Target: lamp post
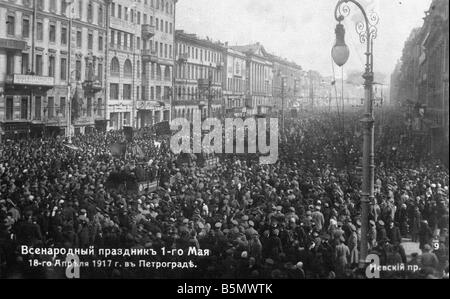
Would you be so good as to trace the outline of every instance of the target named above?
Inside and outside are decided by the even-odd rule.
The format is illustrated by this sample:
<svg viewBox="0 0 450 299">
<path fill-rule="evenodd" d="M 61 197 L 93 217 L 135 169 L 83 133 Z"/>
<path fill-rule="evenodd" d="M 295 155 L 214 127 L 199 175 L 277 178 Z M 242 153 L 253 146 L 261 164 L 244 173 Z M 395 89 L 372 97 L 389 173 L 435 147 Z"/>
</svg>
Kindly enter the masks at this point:
<svg viewBox="0 0 450 299">
<path fill-rule="evenodd" d="M 361 200 L 361 224 L 360 267 L 364 267 L 368 253 L 368 246 L 367 237 L 369 221 L 369 205 L 374 202 L 374 172 L 375 168 L 374 157 L 374 128 L 373 105 L 373 83 L 374 79 L 373 68 L 373 41 L 377 36 L 377 30 L 376 26 L 379 22 L 379 18 L 377 14 L 373 12 L 368 15 L 360 3 L 355 0 L 339 0 L 335 9 L 335 18 L 338 22 L 335 32 L 336 34 L 336 43 L 332 50 L 332 56 L 335 63 L 339 66 L 343 66 L 347 61 L 349 57 L 349 50 L 345 42 L 345 31 L 344 27 L 341 23 L 350 13 L 350 9 L 348 2 L 354 3 L 361 12 L 365 21 L 357 23 L 356 28 L 361 43 L 366 44 L 366 58 L 365 73 L 363 74 L 365 90 L 364 116 L 361 120 L 363 127 L 364 133 L 362 166 L 363 170 L 363 176 Z"/>
<path fill-rule="evenodd" d="M 68 85 L 68 91 L 67 98 L 68 102 L 67 109 L 66 120 L 67 132 L 66 134 L 68 139 L 68 143 L 71 144 L 72 142 L 72 108 L 71 87 L 71 82 L 72 74 L 79 74 L 79 78 L 81 78 L 81 72 L 75 69 L 70 72 L 69 81 L 67 87 Z M 75 88 L 78 88 L 78 84 L 81 82 L 78 80 L 76 80 L 76 84 Z"/>
</svg>

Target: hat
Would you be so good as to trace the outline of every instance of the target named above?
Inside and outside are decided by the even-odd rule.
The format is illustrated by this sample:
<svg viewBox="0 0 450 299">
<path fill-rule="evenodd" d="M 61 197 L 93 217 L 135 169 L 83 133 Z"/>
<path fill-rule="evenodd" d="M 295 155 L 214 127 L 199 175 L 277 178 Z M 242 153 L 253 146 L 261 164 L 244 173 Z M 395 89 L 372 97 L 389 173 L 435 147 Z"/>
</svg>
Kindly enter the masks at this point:
<svg viewBox="0 0 450 299">
<path fill-rule="evenodd" d="M 289 210 L 293 212 L 295 212 L 295 208 L 294 207 L 290 207 Z"/>
<path fill-rule="evenodd" d="M 250 220 L 249 223 L 248 221 L 249 226 L 253 227 L 254 226 L 254 222 Z"/>
<path fill-rule="evenodd" d="M 318 211 L 320 211 L 321 207 L 320 209 L 320 206 L 316 206 L 315 209 Z"/>
<path fill-rule="evenodd" d="M 234 219 L 230 221 L 232 222 L 231 223 L 234 225 L 238 225 L 238 222 Z"/>
<path fill-rule="evenodd" d="M 247 258 L 248 257 L 248 253 L 245 251 L 244 250 L 241 254 L 241 258 Z"/>
<path fill-rule="evenodd" d="M 271 259 L 269 258 L 265 260 L 266 264 L 270 265 L 274 265 L 274 261 Z"/>
<path fill-rule="evenodd" d="M 215 228 L 221 228 L 222 227 L 222 223 L 218 222 L 215 224 Z"/>
<path fill-rule="evenodd" d="M 379 220 L 378 223 L 380 226 L 384 226 L 386 224 L 381 220 Z"/>
<path fill-rule="evenodd" d="M 362 225 L 360 220 L 358 220 L 360 219 L 356 220 L 356 224 L 357 226 L 361 226 Z"/>
<path fill-rule="evenodd" d="M 370 225 L 375 226 L 375 221 L 371 220 L 369 221 Z"/>
<path fill-rule="evenodd" d="M 82 209 L 79 211 L 83 214 L 86 214 L 87 213 L 86 209 Z"/>
<path fill-rule="evenodd" d="M 296 265 L 297 270 L 298 269 L 301 269 L 303 267 L 303 263 L 302 262 L 298 262 Z"/>
<path fill-rule="evenodd" d="M 245 214 L 242 218 L 243 221 L 248 221 L 249 219 L 250 218 L 246 215 Z"/>
<path fill-rule="evenodd" d="M 277 211 L 281 211 L 282 210 L 282 206 L 278 206 L 276 207 Z"/>
</svg>

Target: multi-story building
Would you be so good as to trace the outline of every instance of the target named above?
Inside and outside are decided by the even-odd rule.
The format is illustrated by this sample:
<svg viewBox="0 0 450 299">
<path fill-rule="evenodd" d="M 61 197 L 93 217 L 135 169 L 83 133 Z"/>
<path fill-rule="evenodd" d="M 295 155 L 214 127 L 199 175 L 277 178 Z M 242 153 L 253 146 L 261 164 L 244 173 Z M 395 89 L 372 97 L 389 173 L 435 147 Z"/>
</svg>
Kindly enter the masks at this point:
<svg viewBox="0 0 450 299">
<path fill-rule="evenodd" d="M 225 53 L 226 56 L 225 61 L 225 68 L 226 72 L 225 76 L 224 89 L 225 112 L 227 116 L 242 116 L 246 109 L 246 97 L 247 83 L 246 58 L 247 58 L 245 54 L 227 47 Z"/>
<path fill-rule="evenodd" d="M 273 63 L 270 56 L 261 44 L 257 43 L 256 44 L 240 46 L 233 46 L 232 49 L 243 53 L 246 55 L 246 81 L 248 82 L 246 92 L 246 111 L 247 115 L 266 115 L 272 113 L 275 109 L 275 102 L 273 98 L 273 91 L 272 87 L 273 81 Z"/>
<path fill-rule="evenodd" d="M 202 39 L 193 34 L 189 34 L 177 29 L 175 38 L 176 42 L 176 49 L 175 94 L 173 104 L 173 118 L 182 117 L 191 120 L 196 110 L 201 109 L 202 115 L 217 116 L 223 113 L 223 91 L 222 87 L 224 79 L 224 61 L 225 45 L 219 42 L 214 42 L 209 39 Z"/>
<path fill-rule="evenodd" d="M 284 108 L 285 112 L 286 111 L 293 107 L 299 96 L 300 83 L 302 79 L 302 67 L 295 63 L 274 55 L 269 55 L 273 63 L 274 76 L 273 77 L 273 96 L 275 101 L 275 105 L 276 109 L 280 111 Z"/>
<path fill-rule="evenodd" d="M 406 114 L 411 124 L 411 130 L 423 140 L 424 146 L 437 156 L 441 156 L 448 163 L 449 119 L 449 40 L 448 36 L 449 24 L 449 3 L 445 0 L 433 0 L 424 18 L 424 25 L 419 29 L 414 29 L 405 45 L 400 63 L 392 77 L 391 84 L 391 95 L 395 101 L 399 102 L 408 109 Z"/>
<path fill-rule="evenodd" d="M 173 81 L 175 16 L 176 0 L 141 0 L 132 2 L 125 0 L 112 0 L 109 11 L 110 15 L 108 51 L 108 113 L 109 127 L 113 129 L 119 129 L 125 126 L 142 127 L 149 126 L 162 121 L 170 119 L 170 100 Z"/>
<path fill-rule="evenodd" d="M 103 126 L 105 97 L 102 84 L 105 80 L 103 69 L 105 42 L 105 1 L 93 0 L 77 0 L 72 2 L 49 0 L 17 0 L 15 1 L 0 1 L 0 19 L 5 22 L 5 26 L 0 26 L 0 121 L 3 132 L 8 135 L 53 132 L 59 134 L 67 129 L 67 118 L 70 114 L 76 133 L 83 133 L 97 124 L 99 129 Z M 72 84 L 72 93 L 68 93 Z M 72 113 L 68 113 L 71 106 Z"/>
</svg>

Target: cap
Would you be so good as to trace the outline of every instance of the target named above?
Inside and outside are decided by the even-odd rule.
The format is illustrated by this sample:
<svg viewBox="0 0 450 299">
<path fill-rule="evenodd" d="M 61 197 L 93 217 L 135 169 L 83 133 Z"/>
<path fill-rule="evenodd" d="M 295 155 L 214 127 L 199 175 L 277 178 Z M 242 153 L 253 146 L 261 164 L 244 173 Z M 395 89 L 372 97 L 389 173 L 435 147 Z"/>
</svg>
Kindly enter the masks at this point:
<svg viewBox="0 0 450 299">
<path fill-rule="evenodd" d="M 249 223 L 248 221 L 249 226 L 253 227 L 254 226 L 254 222 L 250 220 Z"/>
<path fill-rule="evenodd" d="M 215 224 L 216 229 L 217 228 L 221 228 L 222 227 L 222 223 L 219 222 Z"/>
</svg>

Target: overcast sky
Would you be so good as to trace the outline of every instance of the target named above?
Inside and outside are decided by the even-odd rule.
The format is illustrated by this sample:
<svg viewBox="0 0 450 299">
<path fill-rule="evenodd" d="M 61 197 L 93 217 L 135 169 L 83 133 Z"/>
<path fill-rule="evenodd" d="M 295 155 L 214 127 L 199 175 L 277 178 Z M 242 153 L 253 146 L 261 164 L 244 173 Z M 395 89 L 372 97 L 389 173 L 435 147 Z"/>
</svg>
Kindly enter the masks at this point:
<svg viewBox="0 0 450 299">
<path fill-rule="evenodd" d="M 334 10 L 337 0 L 180 0 L 177 5 L 177 28 L 204 37 L 208 36 L 214 40 L 227 41 L 232 45 L 254 43 L 260 41 L 269 52 L 285 57 L 298 63 L 305 69 L 312 69 L 320 72 L 324 75 L 332 75 L 331 58 L 331 49 L 335 40 L 334 30 L 336 23 L 334 16 Z M 390 74 L 401 55 L 404 43 L 413 28 L 420 27 L 423 23 L 424 11 L 428 10 L 431 0 L 360 0 L 369 10 L 374 10 L 378 12 L 380 20 L 378 27 L 378 37 L 375 41 L 375 71 Z M 355 22 L 361 15 L 355 6 L 351 5 L 351 14 L 344 24 L 346 28 L 346 40 L 351 52 L 349 61 L 345 66 L 344 71 L 363 69 L 365 47 L 360 44 L 354 27 Z M 339 75 L 341 70 L 336 70 Z"/>
</svg>

